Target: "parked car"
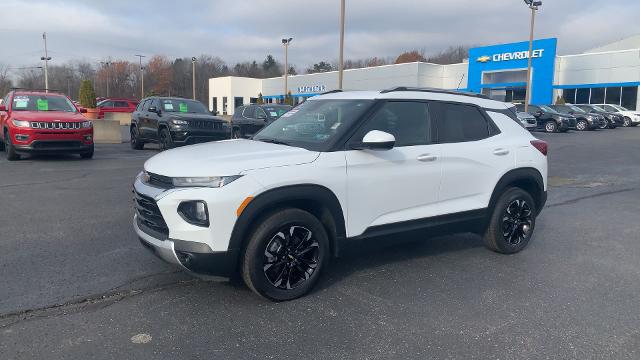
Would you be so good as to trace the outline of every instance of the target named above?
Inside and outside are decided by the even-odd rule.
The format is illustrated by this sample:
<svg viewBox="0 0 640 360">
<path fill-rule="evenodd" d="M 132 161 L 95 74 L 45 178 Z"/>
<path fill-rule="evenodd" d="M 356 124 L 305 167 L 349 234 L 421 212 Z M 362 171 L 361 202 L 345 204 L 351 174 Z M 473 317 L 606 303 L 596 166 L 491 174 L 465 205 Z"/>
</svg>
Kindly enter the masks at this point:
<svg viewBox="0 0 640 360">
<path fill-rule="evenodd" d="M 550 107 L 560 113 L 568 115 L 574 116 L 577 120 L 575 129 L 579 131 L 592 130 L 600 128 L 606 128 L 608 124 L 606 120 L 603 116 L 596 114 L 592 114 L 588 113 L 581 109 L 573 105 L 569 104 L 560 104 L 558 105 L 550 105 Z"/>
<path fill-rule="evenodd" d="M 178 146 L 225 139 L 230 137 L 230 128 L 228 122 L 211 114 L 203 104 L 198 101 L 174 97 L 150 97 L 142 100 L 132 115 L 132 120 L 130 128 L 131 138 L 131 147 L 138 150 L 143 149 L 145 143 L 159 143 L 162 149 L 169 149 Z"/>
<path fill-rule="evenodd" d="M 239 271 L 248 287 L 261 296 L 275 301 L 292 300 L 311 291 L 329 264 L 329 258 L 338 254 L 346 241 L 360 240 L 363 247 L 374 243 L 376 238 L 399 239 L 415 236 L 470 232 L 481 234 L 488 249 L 510 255 L 525 248 L 534 233 L 537 217 L 546 202 L 547 186 L 547 143 L 530 135 L 505 103 L 491 100 L 479 94 L 402 87 L 383 91 L 337 92 L 313 97 L 266 127 L 252 138 L 217 142 L 166 151 L 149 159 L 134 183 L 134 229 L 144 246 L 166 261 L 190 271 L 228 277 Z"/>
<path fill-rule="evenodd" d="M 106 113 L 134 113 L 139 101 L 135 100 L 116 98 L 109 98 L 97 103 L 97 108 L 99 109 L 98 118 L 103 119 Z"/>
<path fill-rule="evenodd" d="M 601 108 L 595 105 L 585 104 L 578 104 L 574 105 L 581 109 L 589 113 L 598 114 L 604 116 L 608 123 L 608 128 L 613 129 L 624 124 L 624 117 L 621 115 L 616 113 L 608 112 Z"/>
<path fill-rule="evenodd" d="M 532 115 L 531 114 L 519 111 L 516 111 L 516 115 L 519 120 L 526 129 L 531 130 L 536 129 L 537 127 L 537 122 L 536 118 Z"/>
<path fill-rule="evenodd" d="M 243 138 L 252 136 L 266 126 L 277 119 L 285 113 L 292 109 L 292 106 L 287 105 L 269 104 L 258 105 L 257 104 L 239 106 L 235 111 L 231 121 L 233 129 L 233 138 Z"/>
<path fill-rule="evenodd" d="M 624 121 L 623 126 L 626 127 L 632 126 L 636 126 L 640 124 L 640 112 L 636 111 L 632 111 L 622 106 L 614 104 L 594 104 L 608 112 L 617 113 L 624 116 Z"/>
<path fill-rule="evenodd" d="M 576 118 L 572 116 L 562 114 L 545 105 L 529 105 L 528 112 L 537 119 L 537 129 L 551 133 L 560 132 L 565 132 L 572 128 L 575 128 L 577 123 Z M 524 104 L 517 104 L 516 107 L 518 111 L 523 112 L 525 107 Z"/>
<path fill-rule="evenodd" d="M 2 139 L 0 149 L 5 151 L 7 159 L 11 161 L 19 160 L 22 154 L 45 153 L 75 153 L 86 159 L 92 158 L 94 153 L 93 128 L 91 121 L 87 121 L 81 114 L 80 110 L 63 94 L 52 92 L 21 90 L 12 90 L 4 98 L 0 110 L 0 135 Z"/>
</svg>

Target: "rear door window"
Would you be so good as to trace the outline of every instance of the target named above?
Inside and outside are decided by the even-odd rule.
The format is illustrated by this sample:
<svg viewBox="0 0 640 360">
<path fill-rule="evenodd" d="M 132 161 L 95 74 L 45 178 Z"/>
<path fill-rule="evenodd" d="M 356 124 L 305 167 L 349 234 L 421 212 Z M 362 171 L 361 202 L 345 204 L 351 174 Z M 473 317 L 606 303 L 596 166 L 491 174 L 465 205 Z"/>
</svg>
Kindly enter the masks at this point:
<svg viewBox="0 0 640 360">
<path fill-rule="evenodd" d="M 445 103 L 436 103 L 434 107 L 437 112 L 437 119 L 438 139 L 440 143 L 454 143 L 475 141 L 484 139 L 490 137 L 490 127 L 488 121 L 478 108 L 473 105 Z"/>
</svg>

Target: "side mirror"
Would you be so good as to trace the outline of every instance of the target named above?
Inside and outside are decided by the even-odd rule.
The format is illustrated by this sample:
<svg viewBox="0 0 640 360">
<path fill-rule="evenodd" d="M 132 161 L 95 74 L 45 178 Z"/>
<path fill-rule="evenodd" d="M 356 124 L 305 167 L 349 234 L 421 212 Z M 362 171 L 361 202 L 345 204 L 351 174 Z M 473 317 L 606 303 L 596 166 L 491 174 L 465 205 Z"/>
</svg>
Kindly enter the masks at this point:
<svg viewBox="0 0 640 360">
<path fill-rule="evenodd" d="M 259 114 L 261 115 L 257 115 L 257 119 L 262 120 L 267 120 L 267 118 L 265 114 Z"/>
<path fill-rule="evenodd" d="M 364 136 L 360 149 L 385 150 L 389 150 L 393 148 L 395 144 L 396 139 L 392 134 L 378 130 L 371 130 Z"/>
<path fill-rule="evenodd" d="M 0 105 L 0 111 L 2 112 L 6 112 L 7 110 L 6 106 L 4 105 Z"/>
<path fill-rule="evenodd" d="M 87 113 L 87 109 L 82 107 L 80 109 L 79 107 L 79 112 L 82 113 Z"/>
<path fill-rule="evenodd" d="M 543 114 L 543 112 L 541 111 L 537 111 L 535 114 L 535 116 L 542 116 Z"/>
<path fill-rule="evenodd" d="M 158 113 L 159 113 L 159 112 L 156 106 L 150 106 L 148 110 L 149 112 Z"/>
</svg>

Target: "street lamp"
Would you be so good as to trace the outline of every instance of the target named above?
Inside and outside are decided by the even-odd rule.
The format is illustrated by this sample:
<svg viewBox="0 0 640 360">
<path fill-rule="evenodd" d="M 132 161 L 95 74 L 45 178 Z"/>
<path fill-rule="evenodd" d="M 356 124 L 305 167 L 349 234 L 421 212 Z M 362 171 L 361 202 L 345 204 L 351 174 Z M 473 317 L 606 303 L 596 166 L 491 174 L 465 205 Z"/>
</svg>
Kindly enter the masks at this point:
<svg viewBox="0 0 640 360">
<path fill-rule="evenodd" d="M 340 21 L 340 38 L 339 61 L 339 74 L 338 89 L 343 90 L 343 83 L 344 61 L 344 40 L 345 18 L 345 0 L 341 0 Z"/>
<path fill-rule="evenodd" d="M 285 50 L 285 60 L 284 79 L 284 92 L 285 100 L 288 93 L 288 47 L 291 42 L 294 38 L 283 38 L 282 41 L 283 46 L 284 44 Z"/>
<path fill-rule="evenodd" d="M 43 33 L 44 50 L 45 56 L 41 57 L 41 60 L 44 61 L 44 67 L 45 87 L 45 92 L 49 93 L 48 92 L 49 87 L 48 84 L 48 63 L 52 58 L 48 56 L 47 43 L 46 33 L 47 32 Z"/>
<path fill-rule="evenodd" d="M 535 16 L 536 12 L 541 5 L 542 7 L 542 1 L 524 0 L 525 4 L 531 9 L 531 19 L 530 32 L 529 45 L 528 60 L 527 75 L 526 84 L 525 103 L 525 107 L 524 111 L 528 113 L 528 109 L 531 97 L 531 76 L 532 60 L 533 44 L 534 32 Z"/>
<path fill-rule="evenodd" d="M 147 56 L 136 54 L 135 56 L 139 57 L 140 72 L 141 86 L 141 92 L 140 99 L 143 99 L 144 97 L 144 68 L 142 65 L 142 58 Z"/>
<path fill-rule="evenodd" d="M 111 64 L 110 60 L 105 62 L 100 62 L 106 69 L 106 91 L 106 97 L 109 97 L 109 79 L 110 81 L 109 72 L 109 67 Z"/>
<path fill-rule="evenodd" d="M 192 96 L 194 101 L 196 98 L 196 90 L 195 71 L 195 65 L 197 60 L 196 57 L 192 57 Z"/>
</svg>

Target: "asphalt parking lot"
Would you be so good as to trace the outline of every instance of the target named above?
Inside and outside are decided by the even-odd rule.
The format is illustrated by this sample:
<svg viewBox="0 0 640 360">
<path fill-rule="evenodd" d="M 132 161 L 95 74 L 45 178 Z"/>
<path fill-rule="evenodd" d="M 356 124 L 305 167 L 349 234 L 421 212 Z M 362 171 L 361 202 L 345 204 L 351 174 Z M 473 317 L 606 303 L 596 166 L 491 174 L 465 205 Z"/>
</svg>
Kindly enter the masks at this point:
<svg viewBox="0 0 640 360">
<path fill-rule="evenodd" d="M 191 277 L 158 260 L 140 245 L 132 229 L 131 183 L 144 161 L 158 150 L 132 151 L 127 144 L 97 146 L 95 159 L 87 161 L 74 157 L 40 157 L 10 163 L 0 159 L 0 359 L 120 359 L 305 358 L 323 359 L 422 358 L 534 359 L 547 358 L 593 358 L 640 359 L 640 136 L 640 128 L 621 128 L 613 130 L 560 134 L 535 134 L 550 143 L 550 185 L 548 205 L 539 218 L 533 242 L 525 251 L 508 257 L 485 250 L 478 236 L 460 235 L 353 251 L 334 262 L 315 292 L 302 299 L 278 304 L 262 300 L 239 283 L 217 282 Z"/>
</svg>

